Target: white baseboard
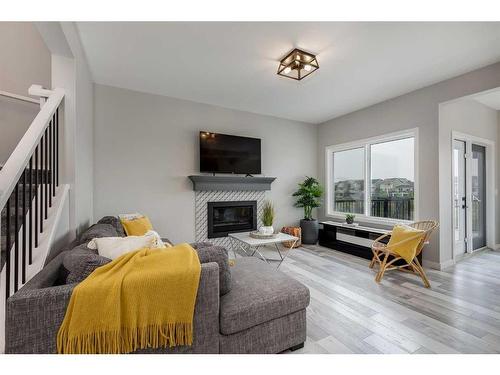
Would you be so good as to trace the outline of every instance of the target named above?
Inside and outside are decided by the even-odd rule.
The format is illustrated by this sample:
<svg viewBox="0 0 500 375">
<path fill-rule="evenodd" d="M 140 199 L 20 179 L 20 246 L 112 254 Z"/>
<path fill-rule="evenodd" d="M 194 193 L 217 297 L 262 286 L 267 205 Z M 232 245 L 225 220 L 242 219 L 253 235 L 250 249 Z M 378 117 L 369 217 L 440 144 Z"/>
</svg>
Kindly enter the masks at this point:
<svg viewBox="0 0 500 375">
<path fill-rule="evenodd" d="M 450 267 L 455 265 L 457 263 L 452 259 L 441 263 L 440 262 L 441 270 L 443 270 Z"/>
<path fill-rule="evenodd" d="M 422 265 L 424 268 L 428 268 L 440 270 L 440 264 L 437 262 L 430 261 L 424 260 L 422 260 Z"/>
<path fill-rule="evenodd" d="M 435 262 L 431 261 L 423 260 L 422 264 L 424 268 L 429 268 L 439 270 L 443 270 L 452 266 L 455 265 L 455 261 L 452 259 L 444 262 Z"/>
</svg>

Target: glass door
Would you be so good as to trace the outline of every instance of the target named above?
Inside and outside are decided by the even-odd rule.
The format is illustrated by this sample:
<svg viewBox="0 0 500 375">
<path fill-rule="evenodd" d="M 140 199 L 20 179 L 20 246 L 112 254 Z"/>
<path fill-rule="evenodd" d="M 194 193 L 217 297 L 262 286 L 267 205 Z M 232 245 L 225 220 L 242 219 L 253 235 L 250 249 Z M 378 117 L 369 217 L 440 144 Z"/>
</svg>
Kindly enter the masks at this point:
<svg viewBox="0 0 500 375">
<path fill-rule="evenodd" d="M 467 251 L 466 241 L 467 237 L 467 217 L 466 194 L 466 161 L 465 157 L 466 153 L 466 142 L 458 140 L 453 140 L 453 152 L 452 156 L 453 162 L 453 172 L 452 176 L 453 180 L 453 233 L 454 245 L 453 249 L 455 257 L 459 257 Z"/>
<path fill-rule="evenodd" d="M 486 246 L 486 164 L 486 147 L 472 143 L 471 174 L 472 183 L 471 192 L 471 208 L 472 230 L 472 250 L 476 250 Z"/>
</svg>

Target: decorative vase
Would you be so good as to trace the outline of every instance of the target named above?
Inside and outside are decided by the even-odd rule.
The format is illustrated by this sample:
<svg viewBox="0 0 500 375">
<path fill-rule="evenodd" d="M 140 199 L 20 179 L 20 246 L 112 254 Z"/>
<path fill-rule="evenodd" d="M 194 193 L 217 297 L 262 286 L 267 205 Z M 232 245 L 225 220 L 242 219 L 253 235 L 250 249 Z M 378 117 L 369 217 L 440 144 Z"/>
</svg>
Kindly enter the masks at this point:
<svg viewBox="0 0 500 375">
<path fill-rule="evenodd" d="M 274 233 L 274 229 L 273 226 L 261 226 L 259 229 L 259 233 L 266 235 L 272 235 Z"/>
<path fill-rule="evenodd" d="M 302 219 L 300 220 L 300 224 L 302 235 L 302 243 L 305 244 L 316 244 L 318 240 L 318 234 L 319 228 L 318 221 L 315 219 L 308 220 L 306 219 Z"/>
</svg>

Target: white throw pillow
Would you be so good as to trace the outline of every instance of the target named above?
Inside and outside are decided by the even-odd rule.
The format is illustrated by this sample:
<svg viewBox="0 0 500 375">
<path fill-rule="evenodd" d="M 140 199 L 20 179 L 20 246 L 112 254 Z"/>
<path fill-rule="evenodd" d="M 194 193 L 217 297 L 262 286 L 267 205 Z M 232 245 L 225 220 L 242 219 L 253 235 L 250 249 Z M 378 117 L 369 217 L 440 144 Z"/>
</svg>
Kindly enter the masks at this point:
<svg viewBox="0 0 500 375">
<path fill-rule="evenodd" d="M 166 247 L 165 243 L 162 241 L 161 237 L 157 232 L 153 230 L 148 230 L 150 231 L 146 232 L 144 236 L 149 236 L 154 237 L 154 241 L 153 246 L 155 248 L 161 248 Z"/>
<path fill-rule="evenodd" d="M 99 255 L 113 260 L 128 252 L 137 250 L 143 248 L 164 248 L 164 245 L 156 232 L 150 231 L 145 236 L 110 237 L 94 238 L 88 243 L 87 247 L 91 249 L 97 249 Z"/>
</svg>

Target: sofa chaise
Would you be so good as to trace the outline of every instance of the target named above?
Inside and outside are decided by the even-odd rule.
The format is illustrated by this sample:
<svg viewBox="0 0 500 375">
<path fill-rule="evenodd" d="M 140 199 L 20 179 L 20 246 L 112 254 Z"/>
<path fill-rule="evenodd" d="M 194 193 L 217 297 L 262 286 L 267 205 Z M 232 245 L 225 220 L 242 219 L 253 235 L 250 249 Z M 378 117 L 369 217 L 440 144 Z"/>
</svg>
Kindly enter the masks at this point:
<svg viewBox="0 0 500 375">
<path fill-rule="evenodd" d="M 227 283 L 227 275 L 223 276 L 220 270 L 220 263 L 210 261 L 202 264 L 200 280 L 194 314 L 194 340 L 192 346 L 140 350 L 136 353 L 278 353 L 289 349 L 294 350 L 302 347 L 306 337 L 306 308 L 309 303 L 309 291 L 303 284 L 276 270 L 257 258 L 249 257 L 235 259 L 235 264 L 229 268 L 231 289 L 221 296 L 221 283 Z M 6 329 L 6 353 L 55 353 L 57 332 L 64 318 L 66 309 L 73 289 L 78 283 L 67 283 L 68 272 L 63 263 L 66 256 L 72 252 L 82 248 L 97 233 L 98 237 L 124 235 L 117 220 L 113 224 L 117 228 L 105 223 L 110 221 L 109 217 L 101 220 L 87 231 L 77 240 L 50 260 L 42 270 L 16 293 L 7 300 Z M 211 244 L 207 243 L 193 244 L 194 249 L 203 247 L 205 254 L 211 254 Z"/>
</svg>

